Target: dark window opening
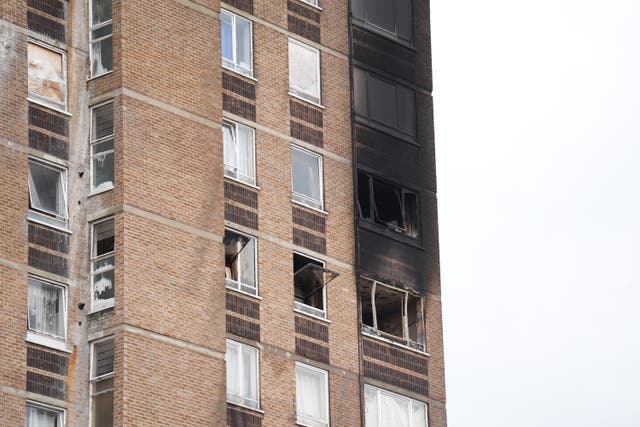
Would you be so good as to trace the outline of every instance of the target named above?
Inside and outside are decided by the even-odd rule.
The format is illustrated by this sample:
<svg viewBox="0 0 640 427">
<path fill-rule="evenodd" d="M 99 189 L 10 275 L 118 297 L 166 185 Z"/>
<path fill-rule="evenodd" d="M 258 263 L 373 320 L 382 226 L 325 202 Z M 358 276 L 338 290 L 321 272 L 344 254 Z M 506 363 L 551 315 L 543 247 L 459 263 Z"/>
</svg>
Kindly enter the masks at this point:
<svg viewBox="0 0 640 427">
<path fill-rule="evenodd" d="M 230 230 L 225 230 L 224 245 L 225 243 L 225 280 L 226 286 L 244 292 L 254 295 L 257 295 L 256 265 L 256 242 L 255 238 L 234 232 Z"/>
<path fill-rule="evenodd" d="M 325 268 L 323 263 L 296 253 L 294 253 L 293 258 L 294 284 L 294 292 L 295 308 L 308 314 L 324 318 L 326 317 L 325 298 L 325 286 L 339 274 Z"/>
</svg>

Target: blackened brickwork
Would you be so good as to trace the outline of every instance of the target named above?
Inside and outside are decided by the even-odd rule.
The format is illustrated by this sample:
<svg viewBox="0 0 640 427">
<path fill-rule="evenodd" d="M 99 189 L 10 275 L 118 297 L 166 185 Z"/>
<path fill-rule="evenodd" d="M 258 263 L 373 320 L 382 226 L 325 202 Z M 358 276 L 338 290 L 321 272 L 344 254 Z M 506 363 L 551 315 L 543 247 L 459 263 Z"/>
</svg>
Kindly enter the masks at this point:
<svg viewBox="0 0 640 427">
<path fill-rule="evenodd" d="M 69 128 L 68 119 L 48 112 L 29 104 L 29 124 L 58 134 L 64 136 L 68 136 L 69 132 Z"/>
<path fill-rule="evenodd" d="M 411 82 L 415 82 L 415 51 L 409 48 L 369 31 L 353 26 L 353 51 L 354 59 Z"/>
<path fill-rule="evenodd" d="M 65 43 L 66 39 L 66 29 L 64 25 L 60 23 L 36 13 L 29 11 L 27 13 L 27 22 L 29 30 L 31 30 L 45 35 L 60 42 Z"/>
<path fill-rule="evenodd" d="M 27 6 L 31 7 L 59 19 L 65 19 L 65 7 L 63 2 L 59 0 L 27 0 Z"/>
<path fill-rule="evenodd" d="M 45 152 L 61 159 L 68 160 L 68 145 L 66 141 L 30 128 L 29 133 L 29 147 Z"/>
</svg>

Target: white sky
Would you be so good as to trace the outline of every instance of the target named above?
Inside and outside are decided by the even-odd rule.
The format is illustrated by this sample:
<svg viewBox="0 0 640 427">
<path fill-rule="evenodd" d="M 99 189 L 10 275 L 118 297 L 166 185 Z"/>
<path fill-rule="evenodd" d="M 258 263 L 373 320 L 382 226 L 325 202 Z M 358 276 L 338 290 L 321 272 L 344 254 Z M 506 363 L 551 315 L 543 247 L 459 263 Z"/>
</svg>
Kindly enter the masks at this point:
<svg viewBox="0 0 640 427">
<path fill-rule="evenodd" d="M 640 0 L 536 0 L 431 0 L 432 22 L 436 143 L 438 174 L 446 368 L 449 427 L 640 427 L 640 148 Z"/>
</svg>

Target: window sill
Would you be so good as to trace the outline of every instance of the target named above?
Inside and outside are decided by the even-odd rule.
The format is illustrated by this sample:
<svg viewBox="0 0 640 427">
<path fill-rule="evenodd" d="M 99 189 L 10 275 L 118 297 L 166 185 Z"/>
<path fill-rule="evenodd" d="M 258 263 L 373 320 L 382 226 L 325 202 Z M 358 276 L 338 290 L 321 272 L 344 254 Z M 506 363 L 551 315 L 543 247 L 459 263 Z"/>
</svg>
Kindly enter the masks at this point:
<svg viewBox="0 0 640 427">
<path fill-rule="evenodd" d="M 25 340 L 27 342 L 47 347 L 64 352 L 68 353 L 72 353 L 72 350 L 68 343 L 64 341 L 50 337 L 41 335 L 36 333 L 32 331 L 27 331 L 27 334 Z"/>
<path fill-rule="evenodd" d="M 225 285 L 225 288 L 230 291 L 241 294 L 241 295 L 253 298 L 261 301 L 263 299 L 261 296 L 248 293 L 238 289 L 236 289 L 227 285 Z"/>
<path fill-rule="evenodd" d="M 52 228 L 70 235 L 72 234 L 72 231 L 60 222 L 53 219 L 51 219 L 33 211 L 29 211 L 27 215 L 27 220 L 31 222 L 37 223 L 44 226 Z"/>
<path fill-rule="evenodd" d="M 318 102 L 315 102 L 311 100 L 305 98 L 290 91 L 288 93 L 290 96 L 300 100 L 313 106 L 324 110 L 327 108 Z"/>
<path fill-rule="evenodd" d="M 113 70 L 111 70 L 106 72 L 95 76 L 91 76 L 91 77 L 87 79 L 87 82 L 90 82 L 94 80 L 98 79 L 102 77 L 104 77 L 113 73 Z"/>
<path fill-rule="evenodd" d="M 114 304 L 112 305 L 102 307 L 94 308 L 89 312 L 87 314 L 88 316 L 92 316 L 97 314 L 105 312 L 105 311 L 114 309 L 115 305 Z"/>
<path fill-rule="evenodd" d="M 317 208 L 304 203 L 300 201 L 294 200 L 296 199 L 291 199 L 291 202 L 295 204 L 312 210 L 322 214 L 326 216 L 330 214 L 326 211 L 322 209 Z"/>
<path fill-rule="evenodd" d="M 28 96 L 27 99 L 28 102 L 38 105 L 59 113 L 72 118 L 72 114 L 58 106 L 50 104 L 43 100 L 39 100 L 39 99 Z"/>
<path fill-rule="evenodd" d="M 252 72 L 249 76 L 249 74 L 245 74 L 235 69 L 222 64 L 222 68 L 223 70 L 231 72 L 238 75 L 239 76 L 249 79 L 256 83 L 259 81 L 254 77 Z"/>
<path fill-rule="evenodd" d="M 229 176 L 225 174 L 224 177 L 224 178 L 234 182 L 251 188 L 259 191 L 262 189 L 258 186 L 254 184 L 251 184 L 233 177 Z"/>
<path fill-rule="evenodd" d="M 426 352 L 415 349 L 405 345 L 403 345 L 392 340 L 380 336 L 374 335 L 361 331 L 361 335 L 373 339 L 386 343 L 390 344 L 396 347 L 406 350 L 428 357 L 430 357 L 430 354 Z"/>
<path fill-rule="evenodd" d="M 296 426 L 305 427 L 312 427 L 315 425 L 319 425 L 316 423 L 323 423 L 323 421 L 318 421 L 314 422 L 317 424 L 308 424 L 303 421 L 297 420 L 296 420 L 295 424 Z M 329 423 L 327 422 L 323 424 L 325 427 L 329 427 Z"/>
<path fill-rule="evenodd" d="M 116 187 L 112 184 L 110 186 L 106 186 L 103 188 L 99 189 L 95 190 L 97 189 L 92 190 L 88 197 L 92 197 L 112 190 Z"/>
<path fill-rule="evenodd" d="M 265 411 L 261 409 L 257 408 L 255 408 L 241 404 L 231 401 L 227 400 L 226 402 L 227 404 L 239 407 L 245 409 L 264 415 L 265 413 Z"/>
<path fill-rule="evenodd" d="M 321 321 L 325 323 L 330 324 L 332 323 L 332 321 L 325 318 L 324 318 L 310 314 L 298 309 L 294 308 L 293 307 L 293 312 L 309 317 L 313 319 Z"/>
<path fill-rule="evenodd" d="M 323 9 L 319 5 L 315 5 L 307 2 L 303 0 L 298 0 L 299 2 L 304 4 L 305 5 L 313 8 L 319 10 L 317 11 L 322 11 Z"/>
</svg>

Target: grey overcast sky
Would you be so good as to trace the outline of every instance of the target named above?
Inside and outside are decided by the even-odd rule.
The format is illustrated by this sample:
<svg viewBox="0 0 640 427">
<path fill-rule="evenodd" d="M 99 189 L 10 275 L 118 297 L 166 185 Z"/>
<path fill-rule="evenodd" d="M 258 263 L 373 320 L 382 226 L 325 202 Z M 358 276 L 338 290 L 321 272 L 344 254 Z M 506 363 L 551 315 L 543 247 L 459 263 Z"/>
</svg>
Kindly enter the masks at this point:
<svg viewBox="0 0 640 427">
<path fill-rule="evenodd" d="M 640 427 L 640 112 L 640 0 L 535 0 L 431 0 L 433 49 L 436 147 L 438 165 L 441 256 L 449 427 Z"/>
</svg>

